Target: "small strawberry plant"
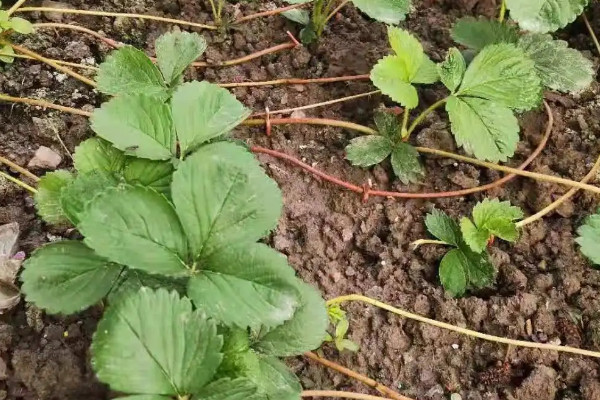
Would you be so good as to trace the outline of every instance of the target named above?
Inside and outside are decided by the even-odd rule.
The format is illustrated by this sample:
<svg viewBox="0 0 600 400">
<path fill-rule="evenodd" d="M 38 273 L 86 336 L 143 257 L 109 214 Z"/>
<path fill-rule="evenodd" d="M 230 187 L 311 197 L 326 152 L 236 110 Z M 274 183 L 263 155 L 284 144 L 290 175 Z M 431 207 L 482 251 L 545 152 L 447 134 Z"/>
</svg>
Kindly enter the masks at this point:
<svg viewBox="0 0 600 400">
<path fill-rule="evenodd" d="M 319 39 L 322 35 L 327 24 L 344 5 L 349 2 L 336 0 L 286 0 L 287 3 L 293 4 L 297 4 L 313 2 L 311 11 L 296 9 L 288 11 L 284 14 L 286 17 L 304 26 L 300 34 L 300 38 L 304 44 L 309 44 Z M 410 10 L 411 4 L 411 0 L 351 0 L 352 3 L 360 10 L 373 19 L 389 24 L 397 24 L 405 19 Z"/>
<path fill-rule="evenodd" d="M 326 307 L 318 292 L 298 279 L 282 255 L 258 241 L 275 228 L 282 209 L 282 196 L 275 182 L 268 177 L 252 154 L 243 146 L 221 138 L 250 114 L 227 90 L 205 82 L 182 82 L 182 73 L 204 50 L 205 44 L 197 34 L 173 33 L 159 38 L 156 45 L 158 59 L 157 68 L 143 52 L 127 47 L 114 52 L 100 68 L 98 79 L 100 91 L 116 96 L 94 112 L 91 125 L 99 137 L 86 140 L 74 153 L 75 174 L 64 170 L 45 175 L 35 199 L 41 216 L 51 223 L 72 223 L 84 237 L 81 241 L 58 241 L 37 250 L 25 264 L 22 289 L 28 300 L 51 313 L 69 314 L 83 310 L 107 297 L 109 307 L 100 323 L 92 345 L 93 364 L 100 380 L 121 392 L 153 399 L 298 399 L 301 388 L 296 378 L 279 359 L 317 348 L 325 338 L 328 323 Z"/>
<path fill-rule="evenodd" d="M 519 140 L 519 126 L 516 114 L 536 108 L 541 104 L 543 88 L 569 92 L 580 91 L 591 83 L 593 76 L 592 64 L 577 51 L 568 48 L 566 42 L 555 40 L 549 35 L 519 32 L 514 26 L 502 22 L 472 19 L 460 20 L 453 29 L 453 39 L 468 48 L 466 52 L 451 47 L 445 60 L 436 65 L 425 53 L 417 38 L 406 31 L 393 27 L 388 28 L 389 40 L 394 53 L 379 61 L 370 74 L 373 83 L 385 94 L 405 108 L 396 141 L 408 142 L 411 135 L 428 114 L 441 106 L 445 106 L 456 142 L 468 153 L 479 159 L 493 162 L 504 161 L 513 156 Z M 349 159 L 353 164 L 365 167 L 380 163 L 390 153 L 384 154 L 382 137 L 389 137 L 388 133 L 378 125 L 380 134 L 352 140 L 346 150 Z M 416 85 L 433 84 L 439 81 L 448 89 L 450 94 L 431 105 L 411 122 L 409 113 L 420 105 Z M 392 158 L 393 171 L 404 182 L 417 182 L 423 174 L 416 151 L 406 151 L 402 160 Z"/>
<path fill-rule="evenodd" d="M 427 215 L 425 223 L 429 232 L 443 244 L 454 247 L 441 260 L 439 272 L 441 283 L 449 293 L 455 296 L 463 295 L 468 289 L 479 289 L 491 285 L 494 281 L 496 273 L 487 253 L 487 247 L 495 237 L 511 242 L 518 240 L 518 232 L 515 221 L 523 217 L 522 211 L 506 202 L 501 202 L 496 199 L 491 200 L 485 199 L 473 208 L 473 220 L 465 217 L 458 223 L 446 214 L 436 209 Z"/>
<path fill-rule="evenodd" d="M 0 61 L 6 63 L 12 63 L 14 60 L 15 53 L 10 43 L 4 40 L 14 33 L 21 34 L 31 34 L 33 31 L 33 25 L 28 21 L 19 17 L 12 17 L 8 11 L 0 9 Z M 2 7 L 2 3 L 0 0 L 0 8 Z"/>
</svg>

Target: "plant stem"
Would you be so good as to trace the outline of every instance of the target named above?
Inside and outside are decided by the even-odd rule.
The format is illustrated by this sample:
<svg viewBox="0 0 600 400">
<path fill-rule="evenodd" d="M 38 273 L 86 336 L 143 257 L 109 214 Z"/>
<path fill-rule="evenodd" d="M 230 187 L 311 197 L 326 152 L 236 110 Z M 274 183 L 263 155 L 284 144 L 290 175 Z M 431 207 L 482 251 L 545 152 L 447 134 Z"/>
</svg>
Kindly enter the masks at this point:
<svg viewBox="0 0 600 400">
<path fill-rule="evenodd" d="M 365 126 L 349 122 L 329 119 L 315 118 L 280 118 L 278 119 L 271 119 L 271 124 L 275 125 L 296 124 L 302 124 L 326 126 L 331 126 L 349 129 L 368 134 L 375 134 L 378 132 Z M 267 121 L 264 119 L 249 119 L 241 123 L 242 125 L 251 126 L 257 126 L 264 125 Z"/>
<path fill-rule="evenodd" d="M 97 32 L 90 29 L 73 24 L 59 23 L 35 23 L 33 25 L 35 29 L 53 28 L 54 29 L 65 29 L 77 31 L 85 33 L 90 35 L 102 41 L 108 45 L 116 49 L 123 46 L 122 44 L 112 39 L 106 37 Z"/>
<path fill-rule="evenodd" d="M 506 5 L 506 0 L 501 0 L 501 6 L 499 15 L 498 20 L 500 23 L 504 22 L 507 8 Z"/>
<path fill-rule="evenodd" d="M 350 2 L 350 0 L 345 0 L 337 7 L 327 16 L 325 20 L 325 24 L 331 20 L 334 16 Z"/>
<path fill-rule="evenodd" d="M 95 88 L 97 85 L 94 81 L 74 71 L 59 64 L 54 61 L 43 56 L 24 47 L 10 43 L 0 40 L 0 43 L 8 44 L 13 47 L 13 49 L 19 52 L 51 66 L 56 69 L 74 78 L 75 78 L 88 85 Z"/>
<path fill-rule="evenodd" d="M 382 394 L 388 396 L 394 400 L 411 400 L 404 396 L 370 378 L 340 365 L 334 362 L 321 357 L 312 352 L 305 352 L 304 356 L 327 367 L 350 377 L 376 390 Z"/>
<path fill-rule="evenodd" d="M 261 12 L 238 18 L 234 22 L 235 24 L 239 24 L 250 20 L 268 16 L 276 15 L 293 9 L 305 7 L 307 3 L 301 3 L 299 4 L 295 4 L 285 7 L 278 8 L 273 10 Z"/>
<path fill-rule="evenodd" d="M 21 103 L 45 108 L 49 108 L 73 114 L 87 117 L 91 117 L 92 113 L 82 110 L 75 108 L 58 105 L 49 102 L 44 100 L 32 99 L 28 98 L 14 97 L 3 94 L 0 93 L 0 101 L 4 101 L 16 103 Z"/>
<path fill-rule="evenodd" d="M 371 75 L 354 75 L 352 76 L 333 77 L 325 78 L 306 79 L 294 78 L 282 79 L 257 82 L 245 82 L 221 83 L 217 85 L 225 88 L 246 87 L 265 86 L 288 85 L 296 84 L 300 85 L 309 84 L 333 83 L 338 82 L 346 82 L 360 80 L 369 80 Z"/>
<path fill-rule="evenodd" d="M 445 242 L 437 240 L 421 239 L 411 242 L 410 247 L 411 247 L 413 251 L 418 249 L 420 246 L 425 245 L 441 245 L 446 246 L 449 244 Z"/>
<path fill-rule="evenodd" d="M 286 43 L 274 46 L 237 59 L 229 60 L 221 62 L 212 63 L 202 62 L 195 62 L 190 65 L 193 67 L 223 67 L 232 66 L 244 63 L 261 57 L 265 55 L 275 53 L 284 50 L 294 48 L 297 46 L 295 43 Z"/>
<path fill-rule="evenodd" d="M 11 8 L 7 10 L 8 17 L 9 16 L 11 15 L 20 8 L 27 0 L 18 0 Z"/>
<path fill-rule="evenodd" d="M 401 139 L 404 141 L 408 140 L 409 136 L 408 130 L 407 129 L 410 113 L 410 109 L 406 107 L 404 110 L 404 112 L 402 124 L 400 132 L 401 134 Z"/>
<path fill-rule="evenodd" d="M 37 182 L 41 179 L 35 175 L 28 170 L 22 167 L 6 158 L 2 156 L 0 156 L 0 164 L 3 164 L 10 168 L 31 179 L 36 182 Z"/>
<path fill-rule="evenodd" d="M 516 224 L 517 228 L 522 228 L 525 226 L 535 222 L 539 220 L 559 207 L 566 201 L 575 195 L 579 189 L 573 188 L 566 193 L 558 199 L 546 207 L 535 214 L 521 221 Z M 595 178 L 600 170 L 600 157 L 599 157 L 590 172 L 579 182 L 583 183 L 587 183 Z"/>
<path fill-rule="evenodd" d="M 482 161 L 476 159 L 455 154 L 436 149 L 417 147 L 416 150 L 422 153 L 437 155 L 465 162 L 487 168 L 530 178 L 541 181 L 556 183 L 572 187 L 586 190 L 600 195 L 600 188 L 595 186 L 563 178 L 521 170 L 505 166 Z"/>
<path fill-rule="evenodd" d="M 49 59 L 56 63 L 60 65 L 68 66 L 76 68 L 80 68 L 85 69 L 97 71 L 98 69 L 99 68 L 93 66 L 82 64 L 75 63 L 59 60 L 53 59 Z M 35 60 L 33 57 L 28 56 L 20 54 L 12 54 L 0 52 L 0 56 L 4 56 L 16 58 L 20 59 Z"/>
<path fill-rule="evenodd" d="M 317 103 L 299 107 L 283 109 L 279 110 L 274 110 L 269 112 L 270 115 L 281 114 L 285 114 L 292 113 L 295 111 L 299 111 L 321 107 L 335 104 L 360 98 L 371 96 L 380 93 L 380 90 L 345 97 L 324 102 Z M 253 114 L 252 117 L 257 117 L 266 115 L 267 113 L 262 112 Z"/>
<path fill-rule="evenodd" d="M 564 346 L 515 340 L 486 334 L 430 319 L 392 306 L 387 304 L 365 296 L 357 294 L 341 296 L 328 301 L 326 305 L 334 305 L 349 301 L 354 301 L 366 303 L 404 317 L 434 326 L 439 328 L 448 330 L 472 337 L 482 339 L 488 341 L 521 347 L 534 348 L 551 351 L 555 351 L 581 355 L 597 358 L 600 358 L 600 353 L 593 351 Z"/>
<path fill-rule="evenodd" d="M 416 128 L 428 115 L 441 106 L 445 104 L 448 100 L 448 98 L 444 98 L 436 102 L 429 107 L 418 116 L 413 122 L 408 129 L 408 138 Z"/>
<path fill-rule="evenodd" d="M 588 19 L 585 13 L 585 11 L 582 15 L 583 20 L 593 41 L 598 52 L 600 55 L 600 43 Z"/>
<path fill-rule="evenodd" d="M 175 24 L 195 27 L 198 28 L 213 30 L 218 28 L 215 26 L 202 24 L 176 19 L 154 16 L 141 14 L 109 12 L 88 10 L 82 10 L 65 8 L 47 7 L 24 7 L 17 10 L 17 12 L 50 12 L 70 14 L 81 15 L 102 16 L 111 17 L 132 18 L 143 19 L 155 21 Z"/>
<path fill-rule="evenodd" d="M 2 171 L 0 171 L 0 177 L 3 177 L 8 180 L 27 190 L 33 194 L 37 194 L 37 190 L 29 185 L 20 180 L 9 175 Z"/>
<path fill-rule="evenodd" d="M 301 397 L 323 397 L 340 398 L 360 400 L 392 400 L 388 398 L 369 395 L 357 393 L 349 392 L 337 391 L 321 390 L 312 390 L 308 391 L 304 391 L 301 393 Z"/>
</svg>

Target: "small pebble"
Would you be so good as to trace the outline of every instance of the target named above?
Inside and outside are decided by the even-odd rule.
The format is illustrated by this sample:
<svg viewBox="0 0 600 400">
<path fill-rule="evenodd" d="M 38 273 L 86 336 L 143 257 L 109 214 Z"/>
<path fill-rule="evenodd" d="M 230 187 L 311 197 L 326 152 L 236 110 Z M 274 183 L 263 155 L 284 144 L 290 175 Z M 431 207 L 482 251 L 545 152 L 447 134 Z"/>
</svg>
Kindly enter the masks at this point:
<svg viewBox="0 0 600 400">
<path fill-rule="evenodd" d="M 53 150 L 44 146 L 39 147 L 34 156 L 29 162 L 28 165 L 29 168 L 54 169 L 56 169 L 62 161 L 62 157 L 57 153 Z"/>
</svg>

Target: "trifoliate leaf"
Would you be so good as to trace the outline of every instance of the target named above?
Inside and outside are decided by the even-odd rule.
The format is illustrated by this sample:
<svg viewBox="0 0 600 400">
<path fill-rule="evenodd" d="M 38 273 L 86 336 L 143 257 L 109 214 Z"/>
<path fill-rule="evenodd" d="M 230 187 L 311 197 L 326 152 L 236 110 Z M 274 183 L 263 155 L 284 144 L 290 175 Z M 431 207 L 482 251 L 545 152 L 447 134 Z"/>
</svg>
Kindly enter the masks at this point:
<svg viewBox="0 0 600 400">
<path fill-rule="evenodd" d="M 534 63 L 523 51 L 512 44 L 499 44 L 487 46 L 473 60 L 465 73 L 462 84 L 457 94 L 461 96 L 468 96 L 486 99 L 512 109 L 527 110 L 540 106 L 542 99 L 542 88 L 541 81 L 537 74 Z"/>
<path fill-rule="evenodd" d="M 117 180 L 111 176 L 97 171 L 78 174 L 71 184 L 65 186 L 61 192 L 60 202 L 63 211 L 73 225 L 78 225 L 81 219 L 81 215 L 85 210 L 86 206 L 100 193 L 104 192 L 105 190 L 118 184 Z"/>
<path fill-rule="evenodd" d="M 100 255 L 112 261 L 151 273 L 169 275 L 185 274 L 188 254 L 186 237 L 173 207 L 164 196 L 149 188 L 128 186 L 121 186 L 107 190 L 95 198 L 88 206 L 78 226 L 85 238 L 85 242 Z"/>
<path fill-rule="evenodd" d="M 197 308 L 224 325 L 257 330 L 263 325 L 267 329 L 280 325 L 291 318 L 300 302 L 299 295 L 295 289 L 296 279 L 293 269 L 289 267 L 284 256 L 262 244 L 254 243 L 232 243 L 231 246 L 214 253 L 203 261 L 200 271 L 190 279 L 188 293 Z"/>
<path fill-rule="evenodd" d="M 587 218 L 585 224 L 579 228 L 577 232 L 579 236 L 576 241 L 581 247 L 581 252 L 596 265 L 600 265 L 600 212 Z"/>
<path fill-rule="evenodd" d="M 480 98 L 451 96 L 448 100 L 446 107 L 451 123 L 451 128 L 458 145 L 464 147 L 465 151 L 479 159 L 495 162 L 505 161 L 514 154 L 519 140 L 519 126 L 518 121 L 511 110 L 502 105 Z"/>
<path fill-rule="evenodd" d="M 310 23 L 310 13 L 308 10 L 298 9 L 291 9 L 280 14 L 290 20 L 305 26 Z"/>
<path fill-rule="evenodd" d="M 194 81 L 184 84 L 175 92 L 172 101 L 172 111 L 181 153 L 186 154 L 194 150 L 200 145 L 210 140 L 226 134 L 248 117 L 252 113 L 227 90 L 211 83 Z"/>
<path fill-rule="evenodd" d="M 164 195 L 170 196 L 170 187 L 174 170 L 173 163 L 166 161 L 157 161 L 145 159 L 134 158 L 127 161 L 126 165 L 123 171 L 123 176 L 126 182 L 132 185 L 140 185 L 152 188 Z"/>
<path fill-rule="evenodd" d="M 552 32 L 564 27 L 575 20 L 583 11 L 589 2 L 589 0 L 506 0 L 507 7 L 510 11 L 511 18 L 517 21 L 523 30 L 542 33 Z"/>
<path fill-rule="evenodd" d="M 461 251 L 457 249 L 452 249 L 442 259 L 440 263 L 439 276 L 444 289 L 449 292 L 453 296 L 461 296 L 466 292 L 467 286 L 467 273 L 464 266 L 465 260 Z"/>
<path fill-rule="evenodd" d="M 423 60 L 415 76 L 412 80 L 412 83 L 423 84 L 432 84 L 438 81 L 440 77 L 438 71 L 436 62 L 435 63 L 426 56 L 424 56 Z"/>
<path fill-rule="evenodd" d="M 438 239 L 450 245 L 459 246 L 462 241 L 460 228 L 456 222 L 445 213 L 437 209 L 433 209 L 431 213 L 426 216 L 425 223 L 429 233 Z"/>
<path fill-rule="evenodd" d="M 156 96 L 163 100 L 168 97 L 168 92 L 163 78 L 159 70 L 152 62 L 145 53 L 130 46 L 126 46 L 115 51 L 107 57 L 106 61 L 101 64 L 97 76 L 98 90 L 105 94 L 116 96 L 128 96 L 137 95 Z"/>
<path fill-rule="evenodd" d="M 275 182 L 267 176 L 254 156 L 244 148 L 236 144 L 225 142 L 220 142 L 203 146 L 180 164 L 173 176 L 172 191 L 172 199 L 190 244 L 191 255 L 194 261 L 201 261 L 214 252 L 240 242 L 255 242 L 276 227 L 282 208 L 282 198 L 281 193 Z"/>
<path fill-rule="evenodd" d="M 351 140 L 349 145 L 345 148 L 346 155 L 346 159 L 350 161 L 354 166 L 368 167 L 379 163 L 389 156 L 393 148 L 393 144 L 389 138 L 385 136 L 373 135 L 361 136 Z"/>
<path fill-rule="evenodd" d="M 46 173 L 40 180 L 38 184 L 38 192 L 34 195 L 35 203 L 38 214 L 49 224 L 58 224 L 67 223 L 68 219 L 61 204 L 61 194 L 63 189 L 71 184 L 74 178 L 70 172 L 65 170 L 60 170 Z"/>
<path fill-rule="evenodd" d="M 391 162 L 395 175 L 405 184 L 418 182 L 425 175 L 425 171 L 420 161 L 419 155 L 416 149 L 408 143 L 398 143 L 393 149 L 391 157 Z"/>
<path fill-rule="evenodd" d="M 156 394 L 181 397 L 200 392 L 212 379 L 222 359 L 220 351 L 222 344 L 222 337 L 218 335 L 215 322 L 205 317 L 201 310 L 193 311 L 191 302 L 186 298 L 181 298 L 174 292 L 170 293 L 163 289 L 155 291 L 143 287 L 137 294 L 109 307 L 99 324 L 92 345 L 92 365 L 100 381 L 108 384 L 113 390 L 127 393 Z"/>
<path fill-rule="evenodd" d="M 534 61 L 536 70 L 542 81 L 545 86 L 551 89 L 566 92 L 575 92 L 580 91 L 588 87 L 594 79 L 594 71 L 592 62 L 586 58 L 578 51 L 574 49 L 568 48 L 568 43 L 560 40 L 554 40 L 551 35 L 539 34 L 526 34 L 521 37 L 519 41 L 518 46 Z"/>
<path fill-rule="evenodd" d="M 479 51 L 489 45 L 503 43 L 516 43 L 519 38 L 519 33 L 517 27 L 504 22 L 500 22 L 494 19 L 489 19 L 481 18 L 477 19 L 472 17 L 466 17 L 458 20 L 451 31 L 451 35 L 454 41 L 472 50 Z"/>
<path fill-rule="evenodd" d="M 388 24 L 397 24 L 400 22 L 405 20 L 406 16 L 410 11 L 411 4 L 411 0 L 352 0 L 353 4 L 360 10 L 375 20 Z"/>
<path fill-rule="evenodd" d="M 466 62 L 461 52 L 456 48 L 451 48 L 448 53 L 445 60 L 438 65 L 438 70 L 441 81 L 453 94 L 461 84 L 466 68 Z"/>
<path fill-rule="evenodd" d="M 168 160 L 176 154 L 176 140 L 171 113 L 169 106 L 158 98 L 142 95 L 136 96 L 126 96 L 118 97 L 104 103 L 100 108 L 95 110 L 91 118 L 91 127 L 102 138 L 112 143 L 112 145 L 130 155 L 141 158 L 146 158 L 156 160 Z"/>
<path fill-rule="evenodd" d="M 155 45 L 156 49 L 157 63 L 163 76 L 165 81 L 170 84 L 177 82 L 182 74 L 188 67 L 193 62 L 203 54 L 207 48 L 207 44 L 203 37 L 196 33 L 180 32 L 172 32 L 164 34 L 157 39 Z"/>
<path fill-rule="evenodd" d="M 300 294 L 301 298 L 301 304 L 291 320 L 287 321 L 282 325 L 273 329 L 260 338 L 253 348 L 268 355 L 284 357 L 298 355 L 317 348 L 321 345 L 326 335 L 326 330 L 329 323 L 326 306 L 319 292 L 309 285 L 298 280 L 296 287 Z"/>
<path fill-rule="evenodd" d="M 0 47 L 0 61 L 10 64 L 14 62 L 14 57 L 15 53 L 13 48 L 11 45 L 7 44 Z"/>
<path fill-rule="evenodd" d="M 401 126 L 396 115 L 392 113 L 383 111 L 376 111 L 374 117 L 374 121 L 377 127 L 378 131 L 381 136 L 385 136 L 393 140 L 397 139 L 401 133 Z"/>
<path fill-rule="evenodd" d="M 258 389 L 256 385 L 250 380 L 246 378 L 231 379 L 225 378 L 213 382 L 209 384 L 202 389 L 191 400 L 250 400 L 257 399 Z"/>
<path fill-rule="evenodd" d="M 80 173 L 95 172 L 104 172 L 110 175 L 120 172 L 124 167 L 126 158 L 122 151 L 118 150 L 107 141 L 97 137 L 88 139 L 81 143 L 75 150 L 73 156 L 75 169 Z"/>
<path fill-rule="evenodd" d="M 518 234 L 514 226 L 506 230 L 504 225 L 495 225 L 502 221 L 513 222 L 517 220 L 522 219 L 524 215 L 522 210 L 518 207 L 511 205 L 509 201 L 501 202 L 497 199 L 485 199 L 473 208 L 473 217 L 475 224 L 478 228 L 484 228 L 488 230 L 494 235 L 508 241 L 513 241 L 517 239 Z"/>
<path fill-rule="evenodd" d="M 112 263 L 96 254 L 81 242 L 75 241 L 63 241 L 47 245 L 35 251 L 33 255 L 25 262 L 21 278 L 23 283 L 22 290 L 25 294 L 28 301 L 50 313 L 72 314 L 83 310 L 95 304 L 108 294 L 124 267 Z"/>
<path fill-rule="evenodd" d="M 10 20 L 11 27 L 15 32 L 23 34 L 29 34 L 33 33 L 34 29 L 32 23 L 22 18 L 18 17 L 12 17 Z"/>
<path fill-rule="evenodd" d="M 413 109 L 418 105 L 418 95 L 416 89 L 408 80 L 409 72 L 404 61 L 399 56 L 386 56 L 375 65 L 371 72 L 371 79 L 374 85 L 393 100 L 405 107 Z"/>
</svg>

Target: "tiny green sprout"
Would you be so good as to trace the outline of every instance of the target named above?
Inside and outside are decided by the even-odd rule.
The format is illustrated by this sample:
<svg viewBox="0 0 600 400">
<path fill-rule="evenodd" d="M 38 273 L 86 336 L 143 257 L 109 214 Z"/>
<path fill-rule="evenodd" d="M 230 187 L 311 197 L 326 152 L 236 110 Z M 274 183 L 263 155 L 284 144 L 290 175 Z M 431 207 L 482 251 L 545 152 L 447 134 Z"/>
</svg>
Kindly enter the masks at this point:
<svg viewBox="0 0 600 400">
<path fill-rule="evenodd" d="M 296 9 L 286 11 L 283 15 L 289 19 L 304 26 L 300 34 L 300 38 L 304 44 L 309 44 L 318 40 L 322 35 L 327 24 L 348 1 L 340 0 L 314 0 L 311 11 Z M 405 19 L 411 8 L 411 0 L 350 0 L 356 7 L 370 17 L 378 21 L 388 24 L 397 24 Z M 286 0 L 287 3 L 294 4 L 308 3 L 313 0 Z"/>
<path fill-rule="evenodd" d="M 469 288 L 478 289 L 491 285 L 494 281 L 496 272 L 494 267 L 491 263 L 487 251 L 488 245 L 495 236 L 508 241 L 515 241 L 518 237 L 518 233 L 515 220 L 522 218 L 523 212 L 517 207 L 512 206 L 507 202 L 486 199 L 474 206 L 473 215 L 474 222 L 467 218 L 463 218 L 460 225 L 446 214 L 436 209 L 427 215 L 425 223 L 430 234 L 440 240 L 439 244 L 444 244 L 454 247 L 443 258 L 440 264 L 439 274 L 442 284 L 447 291 L 454 296 L 463 295 Z"/>
<path fill-rule="evenodd" d="M 349 329 L 349 322 L 345 311 L 338 305 L 333 305 L 328 307 L 328 312 L 330 324 L 334 326 L 334 333 L 327 333 L 325 342 L 333 343 L 337 349 L 337 350 L 341 352 L 345 350 L 353 352 L 357 352 L 360 348 L 359 345 L 347 338 L 347 333 Z"/>
<path fill-rule="evenodd" d="M 8 41 L 6 41 L 6 37 L 13 32 L 21 34 L 30 34 L 34 31 L 33 26 L 29 21 L 19 17 L 11 17 L 6 10 L 0 10 L 0 61 L 7 63 L 13 63 L 15 54 L 12 47 Z M 2 4 L 0 1 L 0 8 Z"/>
</svg>

